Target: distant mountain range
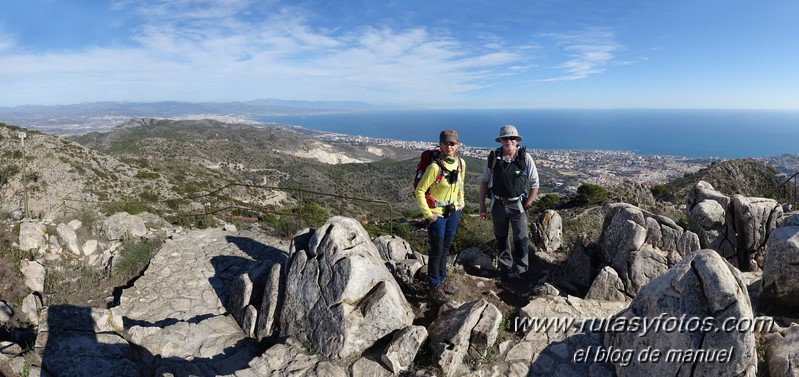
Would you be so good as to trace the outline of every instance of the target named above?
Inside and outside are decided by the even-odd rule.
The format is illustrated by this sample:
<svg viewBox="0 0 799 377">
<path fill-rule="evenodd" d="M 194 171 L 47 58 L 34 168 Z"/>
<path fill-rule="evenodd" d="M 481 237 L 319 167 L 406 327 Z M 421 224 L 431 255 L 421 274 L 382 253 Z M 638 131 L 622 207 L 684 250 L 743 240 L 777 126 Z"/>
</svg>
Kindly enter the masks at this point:
<svg viewBox="0 0 799 377">
<path fill-rule="evenodd" d="M 302 115 L 362 111 L 386 109 L 390 107 L 354 101 L 306 101 L 271 99 L 259 99 L 245 102 L 180 102 L 172 101 L 150 102 L 97 102 L 66 105 L 45 106 L 31 105 L 12 107 L 0 107 L 0 122 L 6 123 L 55 134 L 77 134 L 109 128 L 109 122 L 116 124 L 134 118 L 172 118 L 196 115 L 206 115 L 236 117 L 251 119 L 257 117 L 275 115 Z"/>
</svg>

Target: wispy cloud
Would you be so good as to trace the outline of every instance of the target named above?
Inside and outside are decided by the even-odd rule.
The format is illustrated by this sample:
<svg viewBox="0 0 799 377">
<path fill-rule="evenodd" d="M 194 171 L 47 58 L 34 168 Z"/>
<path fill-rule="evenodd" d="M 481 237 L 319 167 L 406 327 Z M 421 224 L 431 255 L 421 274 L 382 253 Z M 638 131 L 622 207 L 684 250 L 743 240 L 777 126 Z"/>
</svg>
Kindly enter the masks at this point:
<svg viewBox="0 0 799 377">
<path fill-rule="evenodd" d="M 593 29 L 587 31 L 569 35 L 565 34 L 549 34 L 542 37 L 555 41 L 557 47 L 561 49 L 569 59 L 553 68 L 564 72 L 556 77 L 539 80 L 541 82 L 579 80 L 604 72 L 607 66 L 614 61 L 616 52 L 623 47 L 615 41 L 615 35 L 612 31 L 600 29 Z"/>
<path fill-rule="evenodd" d="M 268 3 L 240 0 L 172 0 L 146 3 L 121 1 L 114 4 L 114 8 L 134 13 L 141 19 L 128 37 L 135 45 L 95 47 L 64 53 L 51 52 L 40 54 L 20 52 L 0 55 L 0 80 L 21 87 L 34 81 L 50 88 L 48 95 L 91 101 L 90 95 L 117 95 L 119 99 L 142 100 L 171 98 L 189 100 L 221 100 L 272 97 L 307 99 L 335 98 L 420 103 L 432 99 L 439 100 L 467 91 L 491 85 L 492 77 L 517 74 L 528 63 L 526 58 L 494 36 L 489 43 L 470 44 L 456 39 L 446 31 L 432 32 L 424 26 L 398 29 L 365 26 L 331 30 L 312 25 L 309 20 L 314 15 L 310 10 L 296 7 L 269 8 Z M 12 48 L 13 44 L 0 35 L 0 50 Z M 62 91 L 73 91 L 71 97 Z"/>
</svg>

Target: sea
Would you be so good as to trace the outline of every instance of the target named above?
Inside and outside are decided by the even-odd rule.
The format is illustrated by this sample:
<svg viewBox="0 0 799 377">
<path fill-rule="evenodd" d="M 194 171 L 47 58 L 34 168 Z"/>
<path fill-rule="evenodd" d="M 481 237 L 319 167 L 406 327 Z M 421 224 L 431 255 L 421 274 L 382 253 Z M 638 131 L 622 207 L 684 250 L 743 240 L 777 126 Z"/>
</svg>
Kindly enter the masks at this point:
<svg viewBox="0 0 799 377">
<path fill-rule="evenodd" d="M 258 121 L 300 126 L 305 128 L 345 134 L 410 141 L 426 141 L 437 142 L 439 131 L 446 129 L 456 129 L 462 143 L 474 147 L 495 147 L 499 145 L 495 140 L 502 125 L 509 124 L 516 126 L 523 139 L 521 144 L 533 149 L 554 150 L 604 150 L 627 151 L 642 155 L 668 155 L 695 158 L 757 158 L 799 153 L 799 111 L 755 110 L 669 110 L 651 109 L 605 110 L 527 109 L 521 110 L 449 109 L 445 110 L 409 110 L 367 111 L 316 115 L 259 117 Z"/>
</svg>

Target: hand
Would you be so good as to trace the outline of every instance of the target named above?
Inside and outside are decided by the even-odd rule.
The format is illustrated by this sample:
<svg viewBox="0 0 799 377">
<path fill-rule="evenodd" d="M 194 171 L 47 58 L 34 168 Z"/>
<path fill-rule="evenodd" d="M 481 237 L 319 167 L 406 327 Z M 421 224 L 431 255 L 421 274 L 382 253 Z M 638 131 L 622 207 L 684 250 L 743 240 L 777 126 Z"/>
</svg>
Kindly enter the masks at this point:
<svg viewBox="0 0 799 377">
<path fill-rule="evenodd" d="M 533 202 L 531 201 L 525 201 L 525 203 L 523 205 L 525 211 L 529 210 L 529 209 L 532 205 Z"/>
<path fill-rule="evenodd" d="M 429 221 L 431 222 L 435 222 L 438 218 L 442 218 L 443 216 L 442 214 L 438 213 L 432 213 L 428 218 Z"/>
<path fill-rule="evenodd" d="M 479 211 L 480 217 L 480 218 L 484 220 L 487 219 L 487 212 L 485 206 L 481 206 Z"/>
</svg>

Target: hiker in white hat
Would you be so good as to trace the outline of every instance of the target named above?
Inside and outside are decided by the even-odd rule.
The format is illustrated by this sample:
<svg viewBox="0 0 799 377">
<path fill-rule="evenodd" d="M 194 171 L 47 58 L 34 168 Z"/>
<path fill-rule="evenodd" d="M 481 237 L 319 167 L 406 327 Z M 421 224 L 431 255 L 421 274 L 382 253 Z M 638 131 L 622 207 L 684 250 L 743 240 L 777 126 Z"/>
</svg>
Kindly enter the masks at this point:
<svg viewBox="0 0 799 377">
<path fill-rule="evenodd" d="M 497 260 L 499 277 L 503 280 L 518 280 L 527 285 L 531 285 L 533 280 L 529 265 L 527 212 L 538 194 L 539 179 L 535 164 L 530 154 L 526 152 L 526 148 L 517 146 L 523 139 L 514 125 L 506 125 L 501 127 L 499 135 L 495 140 L 502 146 L 489 153 L 488 161 L 481 180 L 479 209 L 481 218 L 487 219 L 485 199 L 490 195 L 490 208 L 498 254 Z M 513 245 L 508 244 L 508 229 L 512 229 Z"/>
</svg>

